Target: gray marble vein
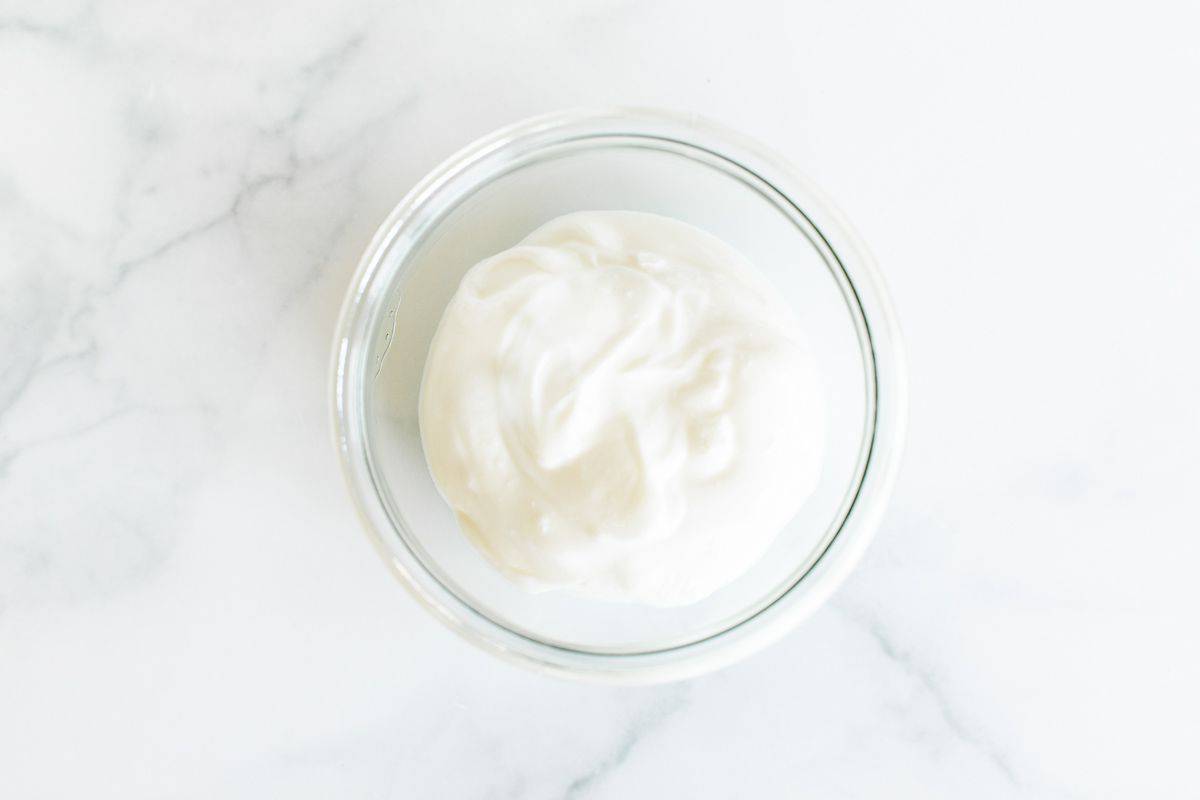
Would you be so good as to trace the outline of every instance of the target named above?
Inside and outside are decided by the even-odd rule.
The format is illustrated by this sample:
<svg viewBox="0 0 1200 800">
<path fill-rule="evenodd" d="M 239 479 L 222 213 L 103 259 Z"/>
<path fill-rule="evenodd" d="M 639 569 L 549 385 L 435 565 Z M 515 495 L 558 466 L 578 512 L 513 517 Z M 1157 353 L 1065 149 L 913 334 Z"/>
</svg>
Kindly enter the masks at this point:
<svg viewBox="0 0 1200 800">
<path fill-rule="evenodd" d="M 643 742 L 686 708 L 690 692 L 687 684 L 663 690 L 660 697 L 633 720 L 611 749 L 599 763 L 570 781 L 563 794 L 564 800 L 572 800 L 585 797 L 601 785 L 616 771 L 620 769 Z"/>
<path fill-rule="evenodd" d="M 1005 780 L 1015 788 L 1022 788 L 1024 783 L 1001 749 L 980 729 L 967 723 L 951 698 L 944 690 L 936 673 L 921 663 L 917 657 L 895 640 L 885 624 L 876 616 L 861 608 L 853 608 L 843 603 L 838 603 L 833 606 L 872 638 L 884 656 L 913 680 L 917 682 L 936 709 L 947 729 L 952 735 L 985 757 Z"/>
</svg>

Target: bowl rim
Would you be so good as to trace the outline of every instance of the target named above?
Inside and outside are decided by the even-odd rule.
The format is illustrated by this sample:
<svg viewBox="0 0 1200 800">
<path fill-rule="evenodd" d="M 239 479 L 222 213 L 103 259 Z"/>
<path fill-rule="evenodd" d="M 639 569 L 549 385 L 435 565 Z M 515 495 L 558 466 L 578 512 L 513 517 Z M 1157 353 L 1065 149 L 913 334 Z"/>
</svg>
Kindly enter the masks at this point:
<svg viewBox="0 0 1200 800">
<path fill-rule="evenodd" d="M 906 426 L 907 390 L 904 353 L 898 325 L 882 278 L 867 248 L 829 199 L 785 159 L 745 136 L 699 116 L 645 108 L 615 107 L 574 109 L 536 116 L 501 128 L 460 149 L 421 179 L 392 210 L 365 248 L 343 302 L 334 337 L 330 386 L 333 441 L 351 497 L 371 541 L 401 582 L 426 609 L 469 642 L 489 652 L 535 670 L 563 676 L 619 683 L 652 683 L 687 678 L 725 666 L 778 640 L 821 605 L 851 571 L 872 539 L 896 478 Z M 856 491 L 849 499 L 841 522 L 811 564 L 779 596 L 748 617 L 706 638 L 654 651 L 610 653 L 576 649 L 530 637 L 492 619 L 439 582 L 398 534 L 375 485 L 366 443 L 364 414 L 354 415 L 363 405 L 364 381 L 354 380 L 367 374 L 371 315 L 383 302 L 389 286 L 381 270 L 384 258 L 413 224 L 422 223 L 421 212 L 442 187 L 473 166 L 537 137 L 574 133 L 577 137 L 627 136 L 663 139 L 697 148 L 740 166 L 780 195 L 815 231 L 843 274 L 861 315 L 860 345 L 869 359 L 868 404 L 873 423 Z"/>
</svg>

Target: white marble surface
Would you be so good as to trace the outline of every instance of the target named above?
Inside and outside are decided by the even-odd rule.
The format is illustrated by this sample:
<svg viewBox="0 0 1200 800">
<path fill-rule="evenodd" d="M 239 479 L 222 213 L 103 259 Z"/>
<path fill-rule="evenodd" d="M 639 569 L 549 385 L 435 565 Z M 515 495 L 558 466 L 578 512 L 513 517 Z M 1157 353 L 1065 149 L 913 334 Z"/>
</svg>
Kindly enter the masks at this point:
<svg viewBox="0 0 1200 800">
<path fill-rule="evenodd" d="M 1200 198 L 1199 14 L 1195 3 L 724 3 L 596 1 L 559 3 L 3 0 L 0 4 L 0 798 L 1198 797 L 1195 751 L 1200 735 L 1198 589 Z M 643 690 L 578 685 L 531 675 L 473 650 L 427 617 L 391 579 L 359 530 L 328 443 L 325 384 L 332 323 L 355 260 L 375 227 L 411 184 L 449 152 L 502 123 L 565 106 L 620 102 L 695 111 L 737 126 L 788 154 L 834 196 L 872 246 L 890 282 L 911 350 L 911 440 L 892 507 L 865 562 L 827 607 L 774 649 L 708 678 Z"/>
</svg>

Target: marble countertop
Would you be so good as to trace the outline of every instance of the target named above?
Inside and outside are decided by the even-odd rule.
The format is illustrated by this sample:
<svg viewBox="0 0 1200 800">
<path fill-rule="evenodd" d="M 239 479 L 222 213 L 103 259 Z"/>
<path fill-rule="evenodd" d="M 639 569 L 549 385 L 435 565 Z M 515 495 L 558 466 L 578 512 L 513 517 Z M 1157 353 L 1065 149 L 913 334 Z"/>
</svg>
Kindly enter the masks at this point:
<svg viewBox="0 0 1200 800">
<path fill-rule="evenodd" d="M 1200 201 L 1198 8 L 1192 3 L 876 4 L 587 0 L 565 3 L 8 0 L 0 4 L 0 797 L 31 798 L 1197 797 L 1195 746 L 1200 741 L 1198 536 Z M 357 257 L 388 210 L 422 174 L 458 147 L 504 123 L 562 107 L 614 103 L 660 106 L 703 114 L 739 128 L 788 155 L 834 197 L 874 250 L 893 292 L 912 361 L 909 443 L 893 503 L 864 562 L 825 608 L 780 644 L 736 666 L 691 682 L 635 689 L 580 685 L 531 674 L 474 650 L 435 622 L 397 586 L 361 533 L 330 447 L 325 393 L 332 325 Z"/>
</svg>

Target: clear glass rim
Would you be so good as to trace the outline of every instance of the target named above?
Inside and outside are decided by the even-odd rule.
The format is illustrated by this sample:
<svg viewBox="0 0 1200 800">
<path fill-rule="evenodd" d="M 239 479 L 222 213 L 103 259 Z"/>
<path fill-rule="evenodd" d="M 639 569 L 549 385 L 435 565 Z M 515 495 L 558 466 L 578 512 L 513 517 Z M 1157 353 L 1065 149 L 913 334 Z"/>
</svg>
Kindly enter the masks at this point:
<svg viewBox="0 0 1200 800">
<path fill-rule="evenodd" d="M 648 109 L 616 108 L 572 110 L 536 117 L 502 128 L 459 151 L 433 170 L 408 193 L 385 220 L 365 250 L 345 300 L 335 335 L 332 371 L 333 438 L 348 486 L 370 538 L 404 585 L 434 615 L 475 645 L 535 669 L 567 676 L 635 683 L 680 679 L 709 671 L 753 652 L 783 636 L 825 600 L 859 559 L 873 534 L 894 482 L 907 418 L 904 358 L 897 324 L 882 280 L 867 250 L 826 197 L 780 157 L 736 133 L 699 117 Z M 365 390 L 373 322 L 384 304 L 392 275 L 381 270 L 385 254 L 398 245 L 412 248 L 446 211 L 429 214 L 430 201 L 465 171 L 489 159 L 509 160 L 523 151 L 534 151 L 576 140 L 605 137 L 656 139 L 690 147 L 742 168 L 785 201 L 808 225 L 801 226 L 839 281 L 848 303 L 856 307 L 860 344 L 867 365 L 869 434 L 864 442 L 857 481 L 825 541 L 784 590 L 729 627 L 694 641 L 634 652 L 589 650 L 548 641 L 501 623 L 466 601 L 429 570 L 401 535 L 378 490 L 369 457 Z"/>
</svg>

